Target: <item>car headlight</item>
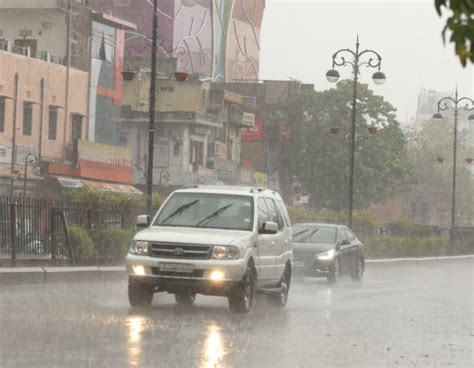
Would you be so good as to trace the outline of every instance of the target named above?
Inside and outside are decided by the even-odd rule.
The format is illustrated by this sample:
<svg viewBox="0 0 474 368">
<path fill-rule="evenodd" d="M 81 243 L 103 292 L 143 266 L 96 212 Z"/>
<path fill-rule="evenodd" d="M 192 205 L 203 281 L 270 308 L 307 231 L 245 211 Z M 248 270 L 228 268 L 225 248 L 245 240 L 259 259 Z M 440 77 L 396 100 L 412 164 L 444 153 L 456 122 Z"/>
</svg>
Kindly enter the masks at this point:
<svg viewBox="0 0 474 368">
<path fill-rule="evenodd" d="M 220 260 L 229 260 L 238 259 L 239 257 L 239 248 L 234 246 L 219 246 L 217 245 L 213 247 L 212 254 L 212 258 Z"/>
<path fill-rule="evenodd" d="M 316 258 L 319 260 L 332 260 L 334 258 L 335 254 L 335 250 L 333 249 L 332 249 L 328 251 L 318 255 L 316 255 Z"/>
<path fill-rule="evenodd" d="M 133 241 L 130 248 L 129 252 L 132 254 L 137 255 L 148 255 L 149 253 L 149 246 L 148 242 L 138 241 Z"/>
</svg>

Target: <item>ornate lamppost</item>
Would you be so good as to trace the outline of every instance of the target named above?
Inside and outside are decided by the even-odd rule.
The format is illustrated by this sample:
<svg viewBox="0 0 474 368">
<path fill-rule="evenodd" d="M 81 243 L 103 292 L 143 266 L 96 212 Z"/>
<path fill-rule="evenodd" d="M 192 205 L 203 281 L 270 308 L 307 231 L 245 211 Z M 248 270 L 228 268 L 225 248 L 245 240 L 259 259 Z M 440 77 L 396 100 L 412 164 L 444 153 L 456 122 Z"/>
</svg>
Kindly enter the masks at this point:
<svg viewBox="0 0 474 368">
<path fill-rule="evenodd" d="M 460 111 L 474 111 L 474 100 L 468 97 L 459 97 L 457 87 L 456 89 L 454 97 L 444 97 L 437 102 L 437 108 L 438 112 L 433 115 L 433 119 L 438 120 L 443 120 L 444 118 L 440 111 L 452 110 L 454 114 L 454 124 L 453 147 L 453 166 L 452 189 L 451 223 L 451 229 L 449 233 L 449 243 L 452 248 L 453 242 L 453 234 L 455 226 L 455 219 L 456 211 L 455 213 L 456 199 L 456 177 L 457 155 L 457 140 L 458 116 Z M 468 118 L 470 122 L 474 122 L 474 114 L 471 114 Z"/>
<path fill-rule="evenodd" d="M 357 36 L 356 46 L 355 51 L 350 49 L 341 49 L 335 52 L 332 57 L 333 62 L 332 69 L 326 73 L 326 77 L 329 82 L 334 83 L 338 81 L 340 77 L 339 72 L 334 68 L 337 66 L 352 66 L 353 84 L 352 109 L 351 112 L 351 143 L 349 193 L 348 226 L 352 227 L 353 198 L 354 164 L 355 149 L 356 127 L 357 90 L 360 68 L 364 65 L 369 68 L 373 68 L 377 69 L 372 78 L 375 84 L 381 85 L 385 82 L 386 78 L 385 74 L 380 71 L 382 58 L 376 51 L 368 49 L 360 51 L 359 37 Z M 362 59 L 363 56 L 367 58 Z"/>
</svg>

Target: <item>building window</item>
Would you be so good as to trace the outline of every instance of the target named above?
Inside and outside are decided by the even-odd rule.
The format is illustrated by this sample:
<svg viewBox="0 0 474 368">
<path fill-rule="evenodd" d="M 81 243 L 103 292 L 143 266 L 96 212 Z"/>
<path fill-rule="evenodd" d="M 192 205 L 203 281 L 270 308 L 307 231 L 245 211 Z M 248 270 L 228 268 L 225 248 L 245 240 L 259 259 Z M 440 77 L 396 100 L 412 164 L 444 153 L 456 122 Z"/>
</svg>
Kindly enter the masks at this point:
<svg viewBox="0 0 474 368">
<path fill-rule="evenodd" d="M 49 113 L 49 122 L 48 139 L 51 140 L 56 140 L 57 138 L 57 120 L 58 116 L 57 109 L 55 108 L 51 108 L 50 106 Z"/>
<path fill-rule="evenodd" d="M 78 140 L 82 138 L 82 117 L 81 115 L 75 114 L 72 118 L 72 142 L 76 142 L 76 140 Z"/>
<path fill-rule="evenodd" d="M 26 136 L 31 136 L 32 132 L 32 103 L 26 102 L 24 103 L 23 114 L 23 135 Z"/>
<path fill-rule="evenodd" d="M 2 132 L 3 134 L 5 127 L 5 100 L 4 98 L 0 98 L 0 132 Z"/>
</svg>

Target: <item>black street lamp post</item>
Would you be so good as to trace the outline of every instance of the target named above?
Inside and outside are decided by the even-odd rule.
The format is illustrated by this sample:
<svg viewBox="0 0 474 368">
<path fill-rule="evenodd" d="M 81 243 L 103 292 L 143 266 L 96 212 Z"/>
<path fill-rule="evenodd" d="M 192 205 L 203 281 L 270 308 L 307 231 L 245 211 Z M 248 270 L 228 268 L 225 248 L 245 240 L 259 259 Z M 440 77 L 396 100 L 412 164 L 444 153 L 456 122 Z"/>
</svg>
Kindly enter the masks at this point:
<svg viewBox="0 0 474 368">
<path fill-rule="evenodd" d="M 157 43 L 158 21 L 158 0 L 154 0 L 153 5 L 154 5 L 153 16 L 152 40 L 151 61 L 150 97 L 149 106 L 149 119 L 148 142 L 148 151 L 147 174 L 147 214 L 151 216 L 152 208 L 153 180 L 153 167 L 155 120 L 155 105 L 156 89 L 155 91 L 156 79 L 157 53 Z"/>
<path fill-rule="evenodd" d="M 353 90 L 351 116 L 351 144 L 350 167 L 349 192 L 348 225 L 352 227 L 353 199 L 354 165 L 355 149 L 356 127 L 357 92 L 357 87 L 360 69 L 364 65 L 369 68 L 376 68 L 377 70 L 372 77 L 374 83 L 379 85 L 384 83 L 386 78 L 384 73 L 380 72 L 382 57 L 375 51 L 367 49 L 360 51 L 359 39 L 357 35 L 356 47 L 355 51 L 348 49 L 341 49 L 335 52 L 332 57 L 333 62 L 332 69 L 326 73 L 326 77 L 329 82 L 333 83 L 337 82 L 340 76 L 339 72 L 333 67 L 338 66 L 351 66 L 353 77 Z M 367 56 L 367 62 L 360 59 L 364 56 Z M 349 59 L 345 59 L 348 55 Z"/>
<path fill-rule="evenodd" d="M 27 173 L 27 167 L 29 166 L 33 167 L 37 167 L 39 163 L 38 157 L 34 154 L 30 152 L 26 154 L 24 164 L 24 174 L 23 193 L 23 197 L 27 196 L 26 195 Z"/>
<path fill-rule="evenodd" d="M 455 226 L 455 219 L 456 211 L 455 213 L 456 199 L 456 177 L 457 155 L 457 140 L 458 116 L 460 111 L 474 111 L 474 100 L 467 97 L 459 97 L 457 87 L 456 89 L 454 98 L 450 97 L 444 97 L 437 102 L 437 113 L 433 115 L 433 119 L 440 120 L 444 118 L 440 111 L 452 110 L 454 114 L 454 124 L 453 147 L 453 166 L 452 189 L 451 223 L 451 229 L 449 233 L 449 243 L 452 248 L 453 242 L 453 233 Z M 474 119 L 474 114 L 471 114 L 468 119 L 472 122 Z"/>
</svg>

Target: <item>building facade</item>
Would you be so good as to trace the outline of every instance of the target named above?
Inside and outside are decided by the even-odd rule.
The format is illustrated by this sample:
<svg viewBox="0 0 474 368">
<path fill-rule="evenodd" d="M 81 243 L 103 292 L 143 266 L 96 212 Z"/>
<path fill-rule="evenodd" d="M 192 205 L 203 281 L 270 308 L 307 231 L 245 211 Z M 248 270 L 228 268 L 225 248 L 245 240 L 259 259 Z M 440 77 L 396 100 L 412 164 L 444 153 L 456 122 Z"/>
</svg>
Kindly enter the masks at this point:
<svg viewBox="0 0 474 368">
<path fill-rule="evenodd" d="M 23 184 L 21 179 L 24 174 L 25 161 L 28 153 L 34 154 L 40 163 L 73 162 L 73 143 L 78 139 L 87 139 L 88 123 L 88 73 L 72 68 L 69 72 L 70 85 L 69 92 L 69 103 L 66 105 L 66 67 L 0 49 L 0 192 L 6 193 L 18 190 Z M 28 166 L 28 179 L 39 180 L 38 171 Z"/>
</svg>

